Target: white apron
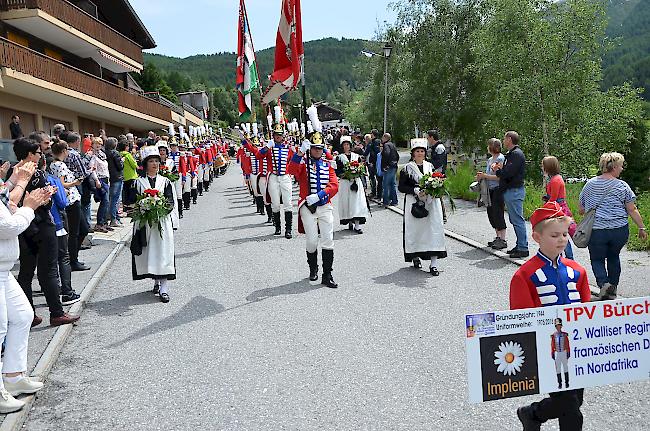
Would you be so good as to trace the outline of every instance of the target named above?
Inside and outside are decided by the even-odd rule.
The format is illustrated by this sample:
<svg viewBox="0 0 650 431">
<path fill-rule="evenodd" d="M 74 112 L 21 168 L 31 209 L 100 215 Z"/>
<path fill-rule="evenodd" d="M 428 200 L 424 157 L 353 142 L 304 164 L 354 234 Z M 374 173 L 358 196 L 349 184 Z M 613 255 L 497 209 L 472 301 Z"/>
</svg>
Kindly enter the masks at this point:
<svg viewBox="0 0 650 431">
<path fill-rule="evenodd" d="M 442 258 L 446 256 L 445 238 L 443 220 L 443 215 L 441 202 L 439 198 L 426 197 L 426 209 L 430 212 L 427 217 L 419 219 L 412 216 L 411 211 L 412 204 L 416 201 L 415 196 L 406 193 L 404 203 L 403 248 L 404 246 L 405 261 L 410 262 L 415 256 L 424 259 L 429 259 L 433 256 Z M 414 162 L 410 162 L 406 165 L 405 170 L 402 174 L 407 174 L 417 182 L 422 176 L 417 166 Z M 433 172 L 433 165 L 424 160 L 423 169 L 425 174 Z"/>
<path fill-rule="evenodd" d="M 174 197 L 174 209 L 171 214 L 172 220 L 172 225 L 174 229 L 178 229 L 179 225 L 178 203 L 179 195 L 179 190 L 181 182 L 179 175 L 179 180 L 175 181 L 172 185 L 172 189 Z M 174 160 L 168 158 L 165 162 L 166 166 L 167 166 L 169 171 L 172 172 L 175 166 Z"/>
<path fill-rule="evenodd" d="M 136 280 L 147 278 L 165 278 L 169 280 L 175 279 L 175 264 L 174 237 L 172 223 L 172 219 L 171 214 L 161 220 L 162 232 L 162 238 L 156 226 L 151 228 L 147 225 L 145 225 L 147 246 L 143 247 L 141 256 L 136 256 L 132 255 L 132 265 L 133 278 Z M 142 194 L 145 189 L 151 188 L 147 177 L 141 177 L 136 180 L 135 184 L 138 194 Z M 155 189 L 163 192 L 169 180 L 157 174 L 155 185 Z M 134 233 L 138 226 L 134 223 Z"/>
<path fill-rule="evenodd" d="M 339 190 L 337 194 L 337 202 L 340 224 L 347 224 L 354 221 L 358 221 L 362 224 L 364 224 L 368 215 L 367 204 L 362 180 L 358 178 L 353 181 L 341 178 L 339 181 Z M 337 157 L 337 162 L 344 164 L 354 161 L 358 161 L 359 155 L 355 153 L 350 153 L 351 159 L 350 161 L 344 153 Z M 357 184 L 357 191 L 352 191 L 351 186 L 353 182 Z"/>
</svg>

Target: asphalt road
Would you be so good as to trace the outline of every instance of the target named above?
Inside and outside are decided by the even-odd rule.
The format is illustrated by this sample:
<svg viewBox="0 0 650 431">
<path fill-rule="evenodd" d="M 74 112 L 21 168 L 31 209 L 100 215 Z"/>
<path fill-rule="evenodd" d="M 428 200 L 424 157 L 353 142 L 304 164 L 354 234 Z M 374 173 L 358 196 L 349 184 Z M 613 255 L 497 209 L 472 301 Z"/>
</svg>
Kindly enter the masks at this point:
<svg viewBox="0 0 650 431">
<path fill-rule="evenodd" d="M 151 281 L 132 282 L 128 248 L 121 253 L 97 291 L 61 355 L 31 413 L 25 428 L 31 431 L 56 429 L 77 430 L 472 430 L 519 430 L 515 408 L 540 396 L 472 405 L 467 403 L 464 342 L 464 313 L 507 308 L 508 283 L 516 266 L 455 241 L 448 241 L 449 257 L 438 265 L 443 272 L 437 279 L 402 262 L 401 218 L 396 214 L 376 207 L 361 237 L 343 230 L 335 235 L 335 277 L 341 288 L 334 290 L 308 284 L 303 237 L 290 240 L 274 237 L 263 216 L 253 214 L 254 208 L 241 185 L 239 170 L 235 165 L 187 215 L 176 235 L 178 279 L 172 283 L 170 304 L 162 304 L 150 293 Z M 650 382 L 588 390 L 584 401 L 585 430 L 647 430 L 650 422 Z M 543 429 L 558 429 L 554 423 Z"/>
</svg>

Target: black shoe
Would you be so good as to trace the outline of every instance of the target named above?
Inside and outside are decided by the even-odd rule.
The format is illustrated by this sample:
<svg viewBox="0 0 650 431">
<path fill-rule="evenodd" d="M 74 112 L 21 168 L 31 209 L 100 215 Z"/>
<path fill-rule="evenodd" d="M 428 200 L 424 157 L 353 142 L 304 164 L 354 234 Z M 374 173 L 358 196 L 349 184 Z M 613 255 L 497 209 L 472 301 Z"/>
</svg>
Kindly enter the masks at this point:
<svg viewBox="0 0 650 431">
<path fill-rule="evenodd" d="M 160 285 L 157 283 L 155 283 L 153 288 L 151 292 L 155 295 L 158 295 L 159 293 Z"/>
<path fill-rule="evenodd" d="M 335 282 L 331 274 L 331 273 L 326 274 L 324 272 L 323 277 L 321 283 L 329 288 L 338 288 L 338 284 Z"/>
<path fill-rule="evenodd" d="M 500 238 L 498 238 L 494 240 L 490 246 L 493 249 L 497 250 L 501 250 L 507 248 L 507 241 L 504 240 Z"/>
<path fill-rule="evenodd" d="M 170 300 L 170 298 L 168 294 L 167 293 L 163 293 L 161 294 L 160 295 L 160 301 L 164 303 L 168 303 Z"/>
<path fill-rule="evenodd" d="M 487 243 L 488 246 L 491 247 L 492 247 L 492 245 L 500 238 L 496 237 L 495 239 Z"/>
<path fill-rule="evenodd" d="M 363 230 L 360 228 L 358 229 L 353 229 L 354 232 L 358 234 L 363 234 Z"/>
<path fill-rule="evenodd" d="M 507 251 L 507 254 L 510 254 L 517 250 L 516 246 L 511 249 Z"/>
<path fill-rule="evenodd" d="M 83 265 L 80 263 L 78 262 L 70 265 L 71 269 L 71 271 L 75 272 L 80 271 L 86 271 L 91 269 L 90 267 Z"/>
<path fill-rule="evenodd" d="M 90 245 L 86 245 L 82 244 L 79 248 L 79 250 L 87 250 L 91 249 L 91 246 Z"/>
<path fill-rule="evenodd" d="M 65 306 L 73 304 L 80 301 L 80 295 L 77 295 L 79 294 L 73 292 L 72 294 L 68 295 L 62 295 L 61 298 L 61 304 Z"/>
<path fill-rule="evenodd" d="M 421 260 L 418 258 L 414 258 L 413 260 L 413 264 L 414 268 L 419 269 L 423 268 L 422 267 Z"/>
<path fill-rule="evenodd" d="M 517 250 L 517 249 L 510 253 L 509 252 L 509 256 L 514 259 L 517 259 L 527 257 L 529 256 L 529 251 L 527 250 Z"/>
<path fill-rule="evenodd" d="M 286 231 L 285 234 L 285 238 L 288 239 L 292 239 L 292 232 L 290 231 Z"/>
<path fill-rule="evenodd" d="M 430 267 L 430 272 L 432 276 L 439 276 L 440 273 L 436 267 Z"/>
<path fill-rule="evenodd" d="M 183 214 L 179 214 L 179 219 L 183 219 Z"/>
<path fill-rule="evenodd" d="M 540 431 L 542 423 L 534 418 L 531 411 L 530 407 L 521 407 L 517 409 L 517 415 L 523 426 L 523 431 Z"/>
</svg>

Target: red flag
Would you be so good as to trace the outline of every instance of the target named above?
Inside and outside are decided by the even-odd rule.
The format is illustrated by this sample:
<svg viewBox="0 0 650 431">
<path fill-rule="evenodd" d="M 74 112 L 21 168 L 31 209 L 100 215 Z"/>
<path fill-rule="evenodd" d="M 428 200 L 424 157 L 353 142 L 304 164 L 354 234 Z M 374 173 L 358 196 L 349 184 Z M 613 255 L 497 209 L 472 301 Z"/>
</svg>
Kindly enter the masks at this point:
<svg viewBox="0 0 650 431">
<path fill-rule="evenodd" d="M 274 71 L 271 76 L 271 82 L 262 100 L 263 103 L 268 104 L 273 100 L 277 99 L 287 92 L 296 89 L 300 81 L 303 71 L 304 50 L 302 39 L 302 28 L 300 0 L 283 0 L 280 21 L 276 37 L 275 60 Z"/>
</svg>

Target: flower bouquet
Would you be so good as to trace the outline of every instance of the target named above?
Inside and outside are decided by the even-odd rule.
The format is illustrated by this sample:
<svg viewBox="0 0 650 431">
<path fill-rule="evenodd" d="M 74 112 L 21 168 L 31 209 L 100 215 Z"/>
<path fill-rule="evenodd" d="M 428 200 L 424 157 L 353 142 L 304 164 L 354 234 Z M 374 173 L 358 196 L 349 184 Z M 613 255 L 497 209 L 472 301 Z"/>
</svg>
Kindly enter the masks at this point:
<svg viewBox="0 0 650 431">
<path fill-rule="evenodd" d="M 178 174 L 172 171 L 165 165 L 160 165 L 159 174 L 160 175 L 168 179 L 172 183 L 179 180 L 180 176 Z"/>
<path fill-rule="evenodd" d="M 455 203 L 448 190 L 446 185 L 447 177 L 443 173 L 437 172 L 432 172 L 434 173 L 424 175 L 420 178 L 419 185 L 420 190 L 426 194 L 435 198 L 439 198 L 448 197 L 450 201 L 452 210 L 456 209 Z"/>
<path fill-rule="evenodd" d="M 170 204 L 163 194 L 163 193 L 155 189 L 145 189 L 142 194 L 137 196 L 135 204 L 129 215 L 134 222 L 138 222 L 141 228 L 147 223 L 150 228 L 157 227 L 162 238 L 162 227 L 161 220 L 165 218 L 173 209 L 173 205 Z"/>
<path fill-rule="evenodd" d="M 351 186 L 351 191 L 358 191 L 358 186 L 355 180 L 358 178 L 364 177 L 367 173 L 365 164 L 363 162 L 355 161 L 344 164 L 342 178 L 353 182 Z"/>
</svg>

